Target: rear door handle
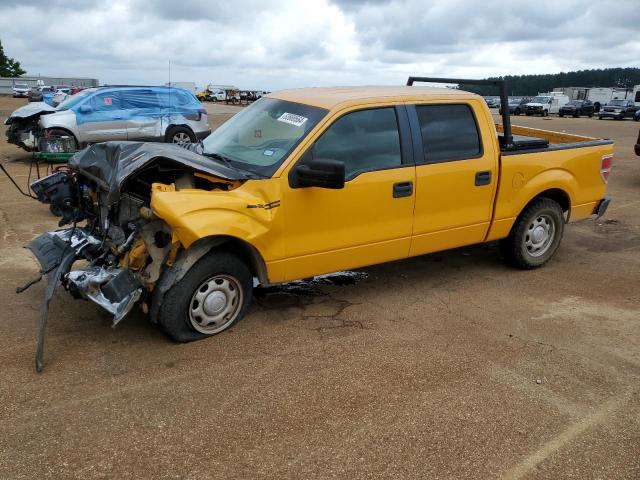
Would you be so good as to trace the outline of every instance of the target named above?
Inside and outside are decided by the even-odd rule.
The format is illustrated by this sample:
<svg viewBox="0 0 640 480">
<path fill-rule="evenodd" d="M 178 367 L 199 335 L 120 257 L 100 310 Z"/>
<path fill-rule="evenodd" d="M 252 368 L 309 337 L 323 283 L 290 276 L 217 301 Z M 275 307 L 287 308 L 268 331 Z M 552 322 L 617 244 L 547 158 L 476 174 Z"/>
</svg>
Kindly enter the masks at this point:
<svg viewBox="0 0 640 480">
<path fill-rule="evenodd" d="M 393 185 L 393 198 L 398 198 L 411 196 L 413 192 L 413 182 L 409 181 L 405 182 L 398 182 Z"/>
<path fill-rule="evenodd" d="M 491 182 L 491 171 L 480 171 L 482 172 L 477 172 L 475 176 L 475 186 L 480 186 L 489 185 Z"/>
</svg>

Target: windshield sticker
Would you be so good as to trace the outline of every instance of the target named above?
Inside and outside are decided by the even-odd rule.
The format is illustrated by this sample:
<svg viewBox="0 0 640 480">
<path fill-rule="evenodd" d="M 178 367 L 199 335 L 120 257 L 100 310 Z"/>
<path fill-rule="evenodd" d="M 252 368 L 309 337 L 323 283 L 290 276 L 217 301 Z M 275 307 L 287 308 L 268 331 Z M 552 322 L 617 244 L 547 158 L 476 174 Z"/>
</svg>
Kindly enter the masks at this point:
<svg viewBox="0 0 640 480">
<path fill-rule="evenodd" d="M 271 156 L 275 153 L 274 150 L 270 149 L 267 149 L 263 151 L 263 155 L 267 156 Z"/>
<path fill-rule="evenodd" d="M 283 113 L 277 120 L 281 122 L 287 123 L 298 127 L 302 126 L 308 119 L 308 118 L 294 114 L 290 113 Z"/>
<path fill-rule="evenodd" d="M 104 105 L 111 106 L 112 104 L 112 98 L 110 97 L 104 97 Z"/>
</svg>

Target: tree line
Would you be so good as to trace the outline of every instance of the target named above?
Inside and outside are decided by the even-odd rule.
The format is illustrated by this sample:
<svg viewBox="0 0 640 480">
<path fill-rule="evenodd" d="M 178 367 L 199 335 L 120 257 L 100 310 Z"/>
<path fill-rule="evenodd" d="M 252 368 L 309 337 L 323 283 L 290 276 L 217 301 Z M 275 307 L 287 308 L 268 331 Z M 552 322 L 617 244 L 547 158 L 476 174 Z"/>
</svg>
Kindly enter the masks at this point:
<svg viewBox="0 0 640 480">
<path fill-rule="evenodd" d="M 640 68 L 607 68 L 605 69 L 593 69 L 568 72 L 562 72 L 554 74 L 526 75 L 510 75 L 502 77 L 490 77 L 491 80 L 498 80 L 502 79 L 507 81 L 508 94 L 515 96 L 532 96 L 542 92 L 548 92 L 558 87 L 607 87 L 630 88 L 640 83 Z M 460 84 L 459 89 L 473 92 L 482 95 L 494 96 L 499 94 L 498 89 L 492 86 Z"/>
</svg>

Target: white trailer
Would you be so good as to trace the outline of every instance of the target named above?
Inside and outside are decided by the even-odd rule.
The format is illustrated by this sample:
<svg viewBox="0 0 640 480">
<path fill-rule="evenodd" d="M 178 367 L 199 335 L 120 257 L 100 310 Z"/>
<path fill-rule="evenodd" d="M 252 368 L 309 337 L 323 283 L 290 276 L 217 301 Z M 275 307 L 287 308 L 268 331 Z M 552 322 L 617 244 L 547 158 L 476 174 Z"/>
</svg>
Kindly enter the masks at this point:
<svg viewBox="0 0 640 480">
<path fill-rule="evenodd" d="M 635 85 L 633 88 L 632 92 L 632 96 L 631 98 L 634 102 L 636 106 L 640 106 L 640 85 Z"/>
</svg>

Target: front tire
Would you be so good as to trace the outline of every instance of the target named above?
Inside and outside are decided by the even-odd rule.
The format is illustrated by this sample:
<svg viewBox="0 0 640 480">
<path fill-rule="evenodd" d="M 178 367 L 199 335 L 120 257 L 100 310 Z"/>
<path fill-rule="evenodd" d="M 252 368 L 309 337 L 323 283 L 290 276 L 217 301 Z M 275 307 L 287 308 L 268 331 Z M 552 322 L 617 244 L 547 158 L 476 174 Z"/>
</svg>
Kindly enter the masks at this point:
<svg viewBox="0 0 640 480">
<path fill-rule="evenodd" d="M 555 253 L 561 241 L 564 229 L 564 218 L 562 209 L 558 203 L 548 198 L 538 198 L 531 203 L 521 214 L 514 225 L 509 236 L 500 242 L 500 248 L 503 255 L 508 262 L 514 266 L 523 269 L 532 269 L 540 267 L 550 260 Z"/>
<path fill-rule="evenodd" d="M 206 255 L 197 262 L 192 267 L 179 282 L 169 289 L 164 298 L 159 314 L 158 321 L 163 331 L 175 342 L 189 342 L 215 335 L 231 327 L 245 315 L 252 297 L 253 277 L 247 265 L 235 255 L 225 252 L 213 252 Z"/>
</svg>

